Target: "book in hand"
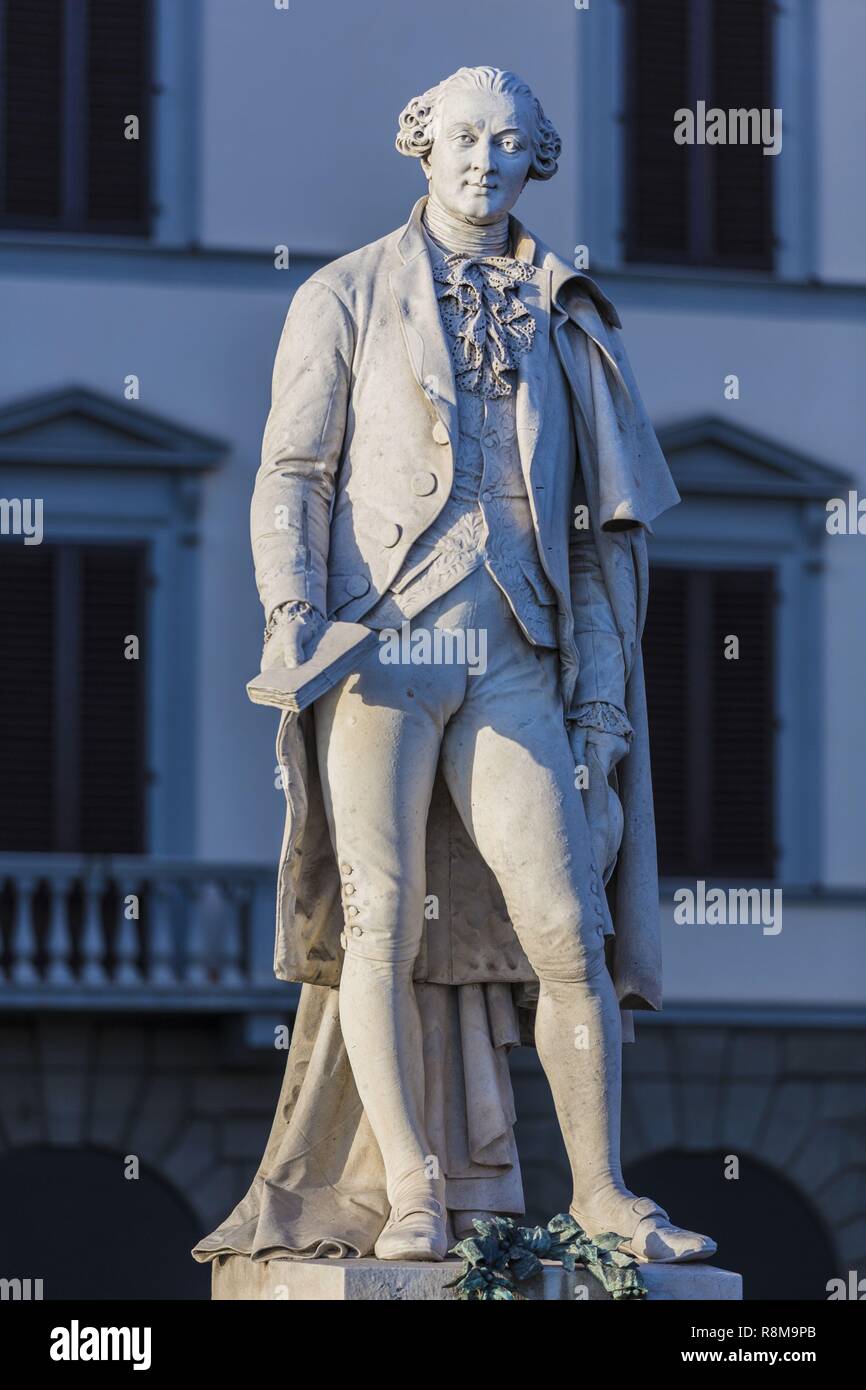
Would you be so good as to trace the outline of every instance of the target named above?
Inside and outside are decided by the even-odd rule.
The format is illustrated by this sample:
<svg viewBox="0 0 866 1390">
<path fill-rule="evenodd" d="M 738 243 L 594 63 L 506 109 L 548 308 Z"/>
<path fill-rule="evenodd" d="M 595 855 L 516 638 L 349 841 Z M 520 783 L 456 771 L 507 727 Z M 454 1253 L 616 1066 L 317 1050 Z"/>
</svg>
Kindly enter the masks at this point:
<svg viewBox="0 0 866 1390">
<path fill-rule="evenodd" d="M 285 709 L 299 713 L 346 676 L 358 671 L 362 659 L 378 641 L 378 632 L 360 624 L 336 621 L 324 627 L 315 643 L 308 649 L 303 664 L 290 668 L 280 662 L 264 670 L 246 685 L 247 694 L 254 703 Z"/>
</svg>

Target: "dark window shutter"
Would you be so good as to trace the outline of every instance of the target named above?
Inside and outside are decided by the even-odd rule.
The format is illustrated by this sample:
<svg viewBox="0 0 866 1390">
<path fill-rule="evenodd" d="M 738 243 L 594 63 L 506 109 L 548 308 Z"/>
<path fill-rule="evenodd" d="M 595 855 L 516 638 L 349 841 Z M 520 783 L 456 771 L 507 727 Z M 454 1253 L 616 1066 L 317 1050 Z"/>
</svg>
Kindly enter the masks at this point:
<svg viewBox="0 0 866 1390">
<path fill-rule="evenodd" d="M 710 835 L 714 871 L 722 875 L 745 873 L 773 876 L 773 846 L 774 643 L 773 576 L 771 571 L 721 571 L 712 577 L 712 704 L 710 716 L 712 745 Z M 724 639 L 731 633 L 739 636 L 739 659 L 725 660 Z"/>
<path fill-rule="evenodd" d="M 54 617 L 55 553 L 43 545 L 29 547 L 12 541 L 0 543 L 0 766 L 0 851 L 44 850 L 53 847 L 54 761 L 53 753 L 54 731 L 53 725 L 55 668 Z"/>
<path fill-rule="evenodd" d="M 660 873 L 669 875 L 771 878 L 774 872 L 774 577 L 771 570 L 694 570 L 653 566 L 648 617 L 643 640 Z M 725 638 L 732 634 L 740 639 L 739 659 L 729 660 L 724 657 Z"/>
<path fill-rule="evenodd" d="M 716 254 L 721 261 L 759 268 L 771 265 L 772 235 L 771 180 L 773 157 L 764 155 L 761 144 L 721 145 L 706 151 L 713 186 L 714 236 Z M 772 19 L 769 5 L 762 0 L 725 0 L 725 4 L 713 6 L 712 78 L 712 105 L 724 109 L 758 109 L 773 107 L 771 61 Z"/>
<path fill-rule="evenodd" d="M 673 111 L 690 104 L 688 29 L 688 0 L 655 0 L 651 6 L 634 2 L 630 7 L 627 48 L 628 88 L 627 136 L 628 196 L 628 259 L 653 259 L 687 255 L 689 238 L 689 162 L 673 138 Z"/>
<path fill-rule="evenodd" d="M 0 226 L 117 234 L 146 234 L 149 225 L 150 199 L 152 0 L 0 0 Z M 139 117 L 139 139 L 125 137 L 125 120 L 130 114 Z"/>
<path fill-rule="evenodd" d="M 125 637 L 137 634 L 143 646 L 143 551 L 131 548 L 93 547 L 82 552 L 81 595 L 82 630 L 81 645 L 81 761 L 80 846 L 83 851 L 134 852 L 142 848 L 142 815 L 144 782 L 143 715 L 144 649 L 137 660 L 124 658 Z"/>
<path fill-rule="evenodd" d="M 4 24 L 0 34 L 2 110 L 0 118 L 0 148 L 3 171 L 3 193 L 2 212 L 47 223 L 59 219 L 62 209 L 63 11 L 63 0 L 6 0 L 0 9 Z"/>
<path fill-rule="evenodd" d="M 144 641 L 144 550 L 140 546 L 0 545 L 0 637 L 4 674 L 0 689 L 0 851 L 136 853 L 145 849 L 145 660 L 124 659 L 124 638 L 134 633 Z"/>
<path fill-rule="evenodd" d="M 106 228 L 116 224 L 118 230 L 142 230 L 148 220 L 149 93 L 149 0 L 89 0 L 87 42 L 87 155 L 88 177 L 87 218 L 90 224 Z M 139 116 L 140 138 L 136 141 L 125 139 L 124 120 L 130 114 Z"/>
<path fill-rule="evenodd" d="M 688 747 L 684 732 L 687 728 L 689 703 L 687 649 L 684 635 L 687 629 L 688 571 L 653 567 L 651 576 L 649 609 L 643 642 L 651 748 L 656 827 L 660 873 L 666 874 L 671 872 L 687 841 L 689 769 Z"/>
<path fill-rule="evenodd" d="M 695 113 L 699 99 L 710 109 L 759 111 L 773 108 L 773 0 L 626 0 L 625 204 L 626 208 L 625 252 L 627 260 L 771 269 L 773 257 L 772 180 L 774 158 L 764 155 L 761 144 L 677 145 L 674 139 L 674 113 L 683 107 Z"/>
</svg>

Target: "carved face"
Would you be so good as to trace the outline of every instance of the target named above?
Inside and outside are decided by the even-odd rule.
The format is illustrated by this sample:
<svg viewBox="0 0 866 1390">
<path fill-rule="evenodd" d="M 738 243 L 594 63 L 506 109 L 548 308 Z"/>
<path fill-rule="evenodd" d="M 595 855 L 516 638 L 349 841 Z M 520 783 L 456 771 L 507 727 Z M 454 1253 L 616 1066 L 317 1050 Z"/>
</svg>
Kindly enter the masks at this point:
<svg viewBox="0 0 866 1390">
<path fill-rule="evenodd" d="M 511 210 L 524 187 L 532 161 L 532 137 L 534 116 L 527 98 L 477 89 L 473 86 L 456 83 L 445 92 L 436 118 L 435 135 L 430 153 L 421 163 L 430 181 L 431 191 L 447 211 L 471 223 L 483 225 L 493 222 Z"/>
</svg>

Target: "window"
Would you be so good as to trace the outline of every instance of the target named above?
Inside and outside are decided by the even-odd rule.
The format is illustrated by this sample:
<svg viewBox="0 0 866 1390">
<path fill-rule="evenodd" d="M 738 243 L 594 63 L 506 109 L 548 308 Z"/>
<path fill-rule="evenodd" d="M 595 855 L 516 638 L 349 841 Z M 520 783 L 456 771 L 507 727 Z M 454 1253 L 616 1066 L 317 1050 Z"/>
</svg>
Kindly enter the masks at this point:
<svg viewBox="0 0 866 1390">
<path fill-rule="evenodd" d="M 150 217 L 151 0 L 0 0 L 0 227 L 114 234 L 147 234 Z M 127 117 L 138 116 L 138 139 L 127 138 Z"/>
<path fill-rule="evenodd" d="M 196 845 L 198 647 L 190 637 L 197 632 L 200 555 L 198 521 L 205 479 L 227 451 L 223 443 L 132 405 L 77 386 L 16 400 L 0 408 L 0 714 L 0 851 L 191 855 Z M 132 633 L 141 637 L 138 661 L 126 659 L 123 640 Z M 24 507 L 43 505 L 44 529 Z"/>
<path fill-rule="evenodd" d="M 139 853 L 144 849 L 145 736 L 144 661 L 124 657 L 125 638 L 135 634 L 144 648 L 144 546 L 137 545 L 69 544 L 26 546 L 9 541 L 0 545 L 0 649 L 3 653 L 4 676 L 0 690 L 0 851 Z"/>
<path fill-rule="evenodd" d="M 787 887 L 810 891 L 823 880 L 822 823 L 826 765 L 822 740 L 825 625 L 826 499 L 845 496 L 854 483 L 847 474 L 794 451 L 773 439 L 720 418 L 705 415 L 660 427 L 659 439 L 683 502 L 654 521 L 650 544 L 649 610 L 643 642 L 661 868 L 666 877 L 729 877 L 741 883 L 768 877 Z M 725 660 L 723 642 L 730 633 L 740 637 L 739 659 Z"/>
<path fill-rule="evenodd" d="M 660 874 L 774 877 L 776 870 L 774 840 L 774 570 L 691 569 L 652 565 L 647 622 L 643 639 Z M 737 659 L 725 658 L 725 643 L 732 634 L 740 640 Z"/>
<path fill-rule="evenodd" d="M 625 125 L 626 256 L 627 260 L 766 269 L 773 265 L 772 182 L 774 159 L 758 144 L 677 144 L 674 138 L 675 112 L 684 108 L 696 113 L 699 100 L 707 109 L 764 111 L 773 109 L 773 5 L 765 0 L 626 0 Z"/>
</svg>

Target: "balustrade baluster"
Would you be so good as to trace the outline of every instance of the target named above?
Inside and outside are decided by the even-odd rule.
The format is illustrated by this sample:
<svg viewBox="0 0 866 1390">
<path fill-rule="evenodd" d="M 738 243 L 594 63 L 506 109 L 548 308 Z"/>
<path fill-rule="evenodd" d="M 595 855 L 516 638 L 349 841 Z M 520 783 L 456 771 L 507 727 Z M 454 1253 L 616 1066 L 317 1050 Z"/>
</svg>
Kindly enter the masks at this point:
<svg viewBox="0 0 866 1390">
<path fill-rule="evenodd" d="M 48 881 L 50 899 L 47 941 L 47 956 L 46 982 L 55 987 L 67 987 L 75 983 L 70 964 L 72 942 L 68 903 L 68 896 L 71 880 L 65 875 L 52 876 Z"/>
<path fill-rule="evenodd" d="M 244 945 L 243 932 L 244 911 L 250 897 L 249 885 L 245 883 L 230 883 L 223 881 L 218 884 L 224 910 L 221 915 L 222 930 L 218 944 L 219 983 L 223 986 L 237 986 L 243 984 Z"/>
<path fill-rule="evenodd" d="M 147 982 L 160 987 L 177 987 L 177 980 L 175 947 L 172 927 L 170 885 L 155 878 L 150 884 L 146 925 L 147 930 L 146 957 L 148 963 Z"/>
<path fill-rule="evenodd" d="M 119 887 L 119 907 L 115 946 L 116 967 L 113 981 L 121 987 L 133 987 L 142 983 L 142 976 L 138 961 L 139 949 L 136 927 L 136 918 L 127 915 L 126 904 L 127 898 L 132 897 L 139 901 L 138 892 L 132 890 L 125 892 L 122 883 Z"/>
<path fill-rule="evenodd" d="M 197 986 L 205 985 L 208 981 L 207 962 L 207 946 L 205 926 L 209 885 L 202 881 L 191 881 L 188 886 L 186 919 L 183 939 L 184 943 L 183 977 L 185 982 Z"/>
<path fill-rule="evenodd" d="M 14 984 L 24 986 L 39 983 L 39 978 L 35 964 L 37 942 L 33 917 L 33 900 L 35 889 L 35 880 L 29 876 L 21 875 L 15 879 L 15 906 L 11 944 L 12 950 L 11 979 Z"/>
<path fill-rule="evenodd" d="M 104 884 L 100 876 L 89 874 L 83 882 L 83 924 L 81 946 L 82 963 L 81 979 L 84 984 L 98 986 L 107 983 L 107 974 L 105 962 L 106 946 L 104 927 L 102 916 L 102 896 Z"/>
</svg>

